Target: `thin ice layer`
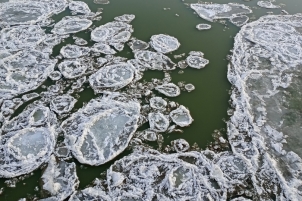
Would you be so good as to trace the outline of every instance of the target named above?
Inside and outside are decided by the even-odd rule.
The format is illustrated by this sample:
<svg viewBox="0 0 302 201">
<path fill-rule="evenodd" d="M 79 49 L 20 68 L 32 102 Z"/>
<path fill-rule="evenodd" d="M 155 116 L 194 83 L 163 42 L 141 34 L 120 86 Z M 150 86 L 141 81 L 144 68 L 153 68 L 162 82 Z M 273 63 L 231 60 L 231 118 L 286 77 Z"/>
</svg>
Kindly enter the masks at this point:
<svg viewBox="0 0 302 201">
<path fill-rule="evenodd" d="M 196 11 L 196 12 L 200 17 L 204 19 L 212 22 L 213 20 L 218 19 L 231 18 L 232 16 L 246 14 L 252 13 L 252 10 L 248 7 L 243 4 L 230 3 L 226 4 L 206 4 L 198 3 L 196 4 L 192 4 L 190 5 L 192 9 Z"/>
<path fill-rule="evenodd" d="M 115 91 L 124 87 L 132 82 L 136 73 L 134 68 L 131 64 L 127 63 L 124 63 L 120 62 L 122 63 L 112 64 L 108 65 L 102 68 L 94 74 L 89 77 L 89 81 L 90 85 L 96 93 L 100 93 L 106 90 L 110 90 Z"/>
<path fill-rule="evenodd" d="M 163 34 L 159 34 L 157 35 L 153 35 L 150 40 L 151 40 L 150 43 L 151 47 L 155 49 L 157 51 L 164 54 L 177 50 L 180 46 L 180 44 L 178 40 L 175 37 Z"/>
<path fill-rule="evenodd" d="M 62 19 L 62 20 L 55 24 L 55 25 L 51 32 L 55 34 L 63 35 L 72 33 L 76 33 L 87 29 L 92 25 L 92 21 L 87 19 L 83 19 L 79 17 L 75 16 L 67 16 Z"/>
<path fill-rule="evenodd" d="M 54 155 L 53 154 L 50 158 L 48 165 L 44 172 L 42 176 L 43 186 L 43 190 L 44 190 L 52 197 L 46 198 L 48 199 L 59 200 L 63 200 L 67 198 L 69 196 L 75 191 L 79 184 L 79 182 L 78 178 L 76 174 L 76 167 L 75 163 L 68 163 L 64 161 L 57 161 Z"/>
<path fill-rule="evenodd" d="M 65 134 L 67 142 L 66 142 L 71 150 L 74 157 L 82 163 L 93 165 L 100 165 L 111 160 L 122 152 L 127 146 L 138 126 L 137 124 L 140 112 L 140 104 L 134 100 L 132 100 L 117 93 L 91 100 L 88 104 L 62 123 L 62 128 Z"/>
</svg>

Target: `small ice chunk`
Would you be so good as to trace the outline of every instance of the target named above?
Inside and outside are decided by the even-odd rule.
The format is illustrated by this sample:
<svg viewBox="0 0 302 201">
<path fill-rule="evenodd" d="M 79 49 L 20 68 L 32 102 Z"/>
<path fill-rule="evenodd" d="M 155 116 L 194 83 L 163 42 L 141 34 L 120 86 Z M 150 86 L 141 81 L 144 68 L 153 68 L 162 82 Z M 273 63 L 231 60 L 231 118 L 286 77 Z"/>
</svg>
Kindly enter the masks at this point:
<svg viewBox="0 0 302 201">
<path fill-rule="evenodd" d="M 87 19 L 83 19 L 77 16 L 67 16 L 62 19 L 62 20 L 55 24 L 55 25 L 51 32 L 55 34 L 63 35 L 72 33 L 76 33 L 87 29 L 88 28 L 92 25 L 92 21 Z"/>
<path fill-rule="evenodd" d="M 167 105 L 167 103 L 163 98 L 159 97 L 154 97 L 149 100 L 150 102 L 150 106 L 155 109 L 160 110 L 165 110 Z"/>
<path fill-rule="evenodd" d="M 252 10 L 248 7 L 243 4 L 230 3 L 226 4 L 206 4 L 199 3 L 195 4 L 190 5 L 193 10 L 195 10 L 198 15 L 202 18 L 209 21 L 212 21 L 216 19 L 230 18 L 235 15 L 247 14 L 252 13 Z"/>
<path fill-rule="evenodd" d="M 276 5 L 275 5 L 270 1 L 258 1 L 257 4 L 259 7 L 268 8 L 269 9 L 280 8 L 280 6 Z"/>
<path fill-rule="evenodd" d="M 71 59 L 69 58 L 76 58 L 81 57 L 85 55 L 89 54 L 90 51 L 88 47 L 82 47 L 75 45 L 68 45 L 63 47 L 62 47 L 60 51 L 60 52 L 63 56 L 63 57 Z"/>
<path fill-rule="evenodd" d="M 161 113 L 157 112 L 158 113 L 150 113 L 149 112 L 148 117 L 150 127 L 150 131 L 151 130 L 158 132 L 164 132 L 168 129 L 169 125 L 169 121 L 167 117 Z"/>
<path fill-rule="evenodd" d="M 55 111 L 58 115 L 59 115 L 70 112 L 73 108 L 75 104 L 78 101 L 75 98 L 69 95 L 63 95 L 55 98 L 51 101 L 50 106 L 51 110 Z"/>
<path fill-rule="evenodd" d="M 73 1 L 69 3 L 69 9 L 73 12 L 71 13 L 78 14 L 83 14 L 87 15 L 87 14 L 91 13 L 91 11 L 87 4 L 85 2 L 79 1 Z"/>
<path fill-rule="evenodd" d="M 196 28 L 199 30 L 206 30 L 211 29 L 211 25 L 207 24 L 200 24 L 196 25 Z"/>
<path fill-rule="evenodd" d="M 96 4 L 108 4 L 111 2 L 108 0 L 94 0 L 92 1 Z"/>
<path fill-rule="evenodd" d="M 187 151 L 190 147 L 189 143 L 186 140 L 182 139 L 178 139 L 171 142 L 171 143 L 173 146 L 175 150 L 175 151 L 179 152 L 183 152 Z"/>
<path fill-rule="evenodd" d="M 39 94 L 34 92 L 32 93 L 26 94 L 22 96 L 22 99 L 26 102 L 36 98 L 39 97 Z"/>
<path fill-rule="evenodd" d="M 234 16 L 230 18 L 230 22 L 239 27 L 240 27 L 247 23 L 249 19 L 249 17 L 245 15 L 242 15 L 238 16 Z"/>
<path fill-rule="evenodd" d="M 205 67 L 209 62 L 209 60 L 202 58 L 204 57 L 198 56 L 189 55 L 186 59 L 187 64 L 191 67 L 194 68 L 200 69 Z"/>
<path fill-rule="evenodd" d="M 79 182 L 78 178 L 76 174 L 76 167 L 75 163 L 68 163 L 64 161 L 59 161 L 57 162 L 55 157 L 56 156 L 52 155 L 49 162 L 47 167 L 42 176 L 43 186 L 43 190 L 47 191 L 52 196 L 49 198 L 56 200 L 63 200 L 67 198 L 69 196 L 75 191 L 79 184 Z"/>
<path fill-rule="evenodd" d="M 98 53 L 107 54 L 116 54 L 116 51 L 109 46 L 108 44 L 104 43 L 97 43 L 93 45 L 92 50 L 93 51 Z"/>
<path fill-rule="evenodd" d="M 146 130 L 145 130 L 140 133 L 140 137 L 145 140 L 148 141 L 156 141 L 157 139 L 157 133 L 148 129 Z"/>
<path fill-rule="evenodd" d="M 180 90 L 178 86 L 173 83 L 169 83 L 161 85 L 160 85 L 155 88 L 156 90 L 165 95 L 169 97 L 175 97 L 179 95 L 180 95 Z"/>
<path fill-rule="evenodd" d="M 149 44 L 141 40 L 136 39 L 132 39 L 128 44 L 130 48 L 134 51 L 139 50 L 144 50 L 148 48 L 149 46 Z"/>
<path fill-rule="evenodd" d="M 59 71 L 52 71 L 54 72 L 50 73 L 49 78 L 54 81 L 56 81 L 60 79 L 61 79 L 62 75 Z"/>
<path fill-rule="evenodd" d="M 65 60 L 58 65 L 58 67 L 63 76 L 68 79 L 73 79 L 81 76 L 85 73 L 88 68 L 87 63 L 80 59 L 76 59 L 72 60 Z"/>
<path fill-rule="evenodd" d="M 88 43 L 87 41 L 81 38 L 73 36 L 74 41 L 75 39 L 74 43 L 77 45 L 82 45 L 80 46 L 85 45 L 89 44 Z"/>
<path fill-rule="evenodd" d="M 204 55 L 204 53 L 200 51 L 191 51 L 190 50 L 189 55 L 203 57 Z"/>
<path fill-rule="evenodd" d="M 114 20 L 123 22 L 128 23 L 132 22 L 135 18 L 135 15 L 131 14 L 125 14 L 121 16 L 119 16 L 114 18 Z"/>
<path fill-rule="evenodd" d="M 89 77 L 89 81 L 90 85 L 96 93 L 100 93 L 106 90 L 112 90 L 114 91 L 122 88 L 131 83 L 134 78 L 135 74 L 136 73 L 134 68 L 131 64 L 122 62 L 120 62 L 120 63 L 107 65 L 99 70 L 95 73 Z"/>
<path fill-rule="evenodd" d="M 190 92 L 194 90 L 195 90 L 195 86 L 193 84 L 187 83 L 189 84 L 185 84 L 185 86 L 184 86 L 187 91 Z"/>
<path fill-rule="evenodd" d="M 163 34 L 159 34 L 157 35 L 153 35 L 151 38 L 151 40 L 150 45 L 157 51 L 164 54 L 174 51 L 178 49 L 180 45 L 179 41 L 174 37 L 167 35 Z"/>
<path fill-rule="evenodd" d="M 170 116 L 173 122 L 178 125 L 182 127 L 189 126 L 193 121 L 193 120 L 188 109 L 181 105 L 182 106 L 178 106 L 180 107 L 170 112 Z"/>
<path fill-rule="evenodd" d="M 177 63 L 177 64 L 179 68 L 184 69 L 188 66 L 188 65 L 185 60 L 182 60 Z"/>
</svg>

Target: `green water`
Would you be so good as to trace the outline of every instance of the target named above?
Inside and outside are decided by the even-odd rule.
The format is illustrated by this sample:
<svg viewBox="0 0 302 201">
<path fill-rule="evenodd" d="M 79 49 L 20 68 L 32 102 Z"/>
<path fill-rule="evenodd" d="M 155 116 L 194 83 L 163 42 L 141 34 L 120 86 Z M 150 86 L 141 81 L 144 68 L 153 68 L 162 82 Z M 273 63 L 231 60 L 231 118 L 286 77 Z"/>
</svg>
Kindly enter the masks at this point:
<svg viewBox="0 0 302 201">
<path fill-rule="evenodd" d="M 169 99 L 179 103 L 189 108 L 194 121 L 190 127 L 185 128 L 183 133 L 178 133 L 164 134 L 165 140 L 165 144 L 169 144 L 171 140 L 182 138 L 186 139 L 191 145 L 196 142 L 203 149 L 213 140 L 212 134 L 216 129 L 221 131 L 225 134 L 226 125 L 224 121 L 228 119 L 227 111 L 230 107 L 229 102 L 229 90 L 232 88 L 227 79 L 227 66 L 228 62 L 226 58 L 233 46 L 233 38 L 240 29 L 226 20 L 226 25 L 217 22 L 213 23 L 208 22 L 195 15 L 186 3 L 196 3 L 196 0 L 185 1 L 175 0 L 111 0 L 109 5 L 100 5 L 94 4 L 92 0 L 82 0 L 87 3 L 92 11 L 96 12 L 99 8 L 103 8 L 102 19 L 94 23 L 95 27 L 106 23 L 112 21 L 114 17 L 124 14 L 134 14 L 136 17 L 132 23 L 134 30 L 133 36 L 141 40 L 148 42 L 152 35 L 161 33 L 170 35 L 176 37 L 181 44 L 179 49 L 168 56 L 177 63 L 173 56 L 184 53 L 188 54 L 191 51 L 202 51 L 210 62 L 205 68 L 200 70 L 189 68 L 184 69 L 182 74 L 179 73 L 180 69 L 176 69 L 171 73 L 172 77 L 172 82 L 176 84 L 181 81 L 188 83 L 192 83 L 196 89 L 191 92 L 184 92 L 178 97 Z M 40 179 L 42 172 L 40 169 L 35 171 L 30 175 L 18 182 L 15 188 L 9 188 L 5 183 L 6 179 L 0 179 L 0 188 L 4 188 L 4 192 L 0 196 L 0 200 L 14 201 L 24 197 L 31 199 L 35 197 L 41 197 L 41 191 L 34 188 L 37 186 L 40 188 Z M 283 8 L 291 14 L 302 12 L 302 0 L 277 0 L 274 4 L 284 3 L 286 6 L 280 9 L 265 9 L 256 6 L 257 1 L 253 0 L 248 2 L 241 0 L 228 1 L 226 0 L 214 0 L 213 3 L 226 3 L 231 2 L 242 3 L 252 7 L 253 13 L 248 16 L 255 16 L 255 20 L 267 13 L 265 12 L 273 12 L 278 15 Z M 101 166 L 93 167 L 77 163 L 77 171 L 80 181 L 80 189 L 84 188 L 109 167 L 114 161 Z M 91 89 L 88 89 L 81 93 L 76 107 L 82 107 L 83 102 L 87 102 L 95 97 Z M 147 71 L 144 76 L 144 79 L 149 80 L 154 77 L 163 78 L 163 72 L 151 71 Z M 200 23 L 207 23 L 213 25 L 210 30 L 199 31 L 194 27 Z M 125 49 L 116 55 L 129 58 L 133 58 L 133 54 L 127 45 Z M 74 41 L 70 37 L 65 42 L 54 49 L 54 56 L 58 54 L 61 47 Z M 90 40 L 90 34 L 85 31 L 76 34 L 76 36 Z M 68 10 L 58 15 L 53 17 L 57 21 L 63 17 L 71 14 Z M 127 150 L 116 159 L 131 152 Z M 53 83 L 49 79 L 44 85 L 50 85 Z M 162 8 L 170 8 L 168 11 Z M 90 41 L 89 45 L 94 44 Z M 18 112 L 22 111 L 23 106 Z"/>
</svg>

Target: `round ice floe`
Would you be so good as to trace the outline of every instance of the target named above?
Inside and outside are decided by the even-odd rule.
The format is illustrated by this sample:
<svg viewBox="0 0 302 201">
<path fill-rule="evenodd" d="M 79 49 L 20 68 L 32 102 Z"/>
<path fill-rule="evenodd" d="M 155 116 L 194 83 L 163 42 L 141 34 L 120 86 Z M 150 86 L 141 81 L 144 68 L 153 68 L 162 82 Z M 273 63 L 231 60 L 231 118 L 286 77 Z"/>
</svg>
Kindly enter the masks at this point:
<svg viewBox="0 0 302 201">
<path fill-rule="evenodd" d="M 133 31 L 132 26 L 124 22 L 120 22 L 114 21 L 116 22 L 110 22 L 95 29 L 91 32 L 91 38 L 93 41 L 106 43 L 110 45 L 122 44 L 128 41 L 130 38 Z"/>
<path fill-rule="evenodd" d="M 62 19 L 62 20 L 55 24 L 55 25 L 52 31 L 51 32 L 56 34 L 63 35 L 72 33 L 76 33 L 87 29 L 88 28 L 92 25 L 92 21 L 87 19 L 83 19 L 79 17 L 75 16 L 67 16 Z"/>
<path fill-rule="evenodd" d="M 152 70 L 174 70 L 175 68 L 175 63 L 172 62 L 170 58 L 163 54 L 146 50 L 141 50 L 143 51 L 136 51 L 134 56 L 136 60 L 138 60 L 140 64 L 140 65 Z"/>
<path fill-rule="evenodd" d="M 131 14 L 125 14 L 121 16 L 119 16 L 114 18 L 114 20 L 124 22 L 129 23 L 135 19 L 135 15 Z"/>
<path fill-rule="evenodd" d="M 178 49 L 180 45 L 179 41 L 174 37 L 168 35 L 160 34 L 158 35 L 154 35 L 151 37 L 151 41 L 150 43 L 152 47 L 153 48 L 157 51 L 164 54 L 174 51 Z"/>
<path fill-rule="evenodd" d="M 0 177 L 10 178 L 29 173 L 36 169 L 43 163 L 48 161 L 51 154 L 53 152 L 55 141 L 54 130 L 47 128 L 41 127 L 39 128 L 27 128 L 20 130 L 8 133 L 1 138 L 0 152 L 1 158 L 0 173 Z"/>
<path fill-rule="evenodd" d="M 54 72 L 50 73 L 49 78 L 54 81 L 56 81 L 60 79 L 61 79 L 62 75 L 59 71 L 52 71 Z"/>
<path fill-rule="evenodd" d="M 270 1 L 258 1 L 257 4 L 259 7 L 268 8 L 272 9 L 275 8 L 280 8 L 280 6 L 276 5 L 275 5 Z"/>
<path fill-rule="evenodd" d="M 149 44 L 143 41 L 136 39 L 132 39 L 128 44 L 133 51 L 140 50 L 144 50 L 148 48 L 149 46 Z"/>
<path fill-rule="evenodd" d="M 19 1 L 15 2 L 13 1 L 2 3 L 0 7 L 0 18 L 1 20 L 0 25 L 14 25 L 27 24 L 31 24 L 45 20 L 53 14 L 56 14 L 63 11 L 68 5 L 66 0 L 55 0 L 51 1 L 43 0 L 32 0 L 30 1 Z"/>
<path fill-rule="evenodd" d="M 170 116 L 173 122 L 178 125 L 182 127 L 189 126 L 193 121 L 193 120 L 188 109 L 181 105 L 180 107 L 175 110 L 174 110 L 170 112 Z"/>
<path fill-rule="evenodd" d="M 88 68 L 87 63 L 80 59 L 77 59 L 73 60 L 65 60 L 58 65 L 58 67 L 63 76 L 68 79 L 73 79 L 81 76 L 85 73 Z"/>
<path fill-rule="evenodd" d="M 61 124 L 69 147 L 72 151 L 73 155 L 82 163 L 93 165 L 100 165 L 111 160 L 123 151 L 127 146 L 138 126 L 138 122 L 140 111 L 140 107 L 139 103 L 133 100 L 126 99 L 122 96 L 120 96 L 124 102 L 113 99 L 115 97 L 105 97 L 95 99 L 89 102 L 86 106 L 75 113 Z"/>
<path fill-rule="evenodd" d="M 155 88 L 156 90 L 165 95 L 169 97 L 175 97 L 179 95 L 180 95 L 180 90 L 178 86 L 173 83 L 169 83 L 161 85 L 160 85 Z"/>
<path fill-rule="evenodd" d="M 248 22 L 249 18 L 249 17 L 245 15 L 242 15 L 238 16 L 234 16 L 230 18 L 230 22 L 237 26 L 240 26 L 238 27 L 242 26 Z"/>
<path fill-rule="evenodd" d="M 202 58 L 204 57 L 189 55 L 186 59 L 187 64 L 191 67 L 194 68 L 200 69 L 205 67 L 209 62 L 209 60 Z"/>
<path fill-rule="evenodd" d="M 200 24 L 196 25 L 196 28 L 199 30 L 206 30 L 211 29 L 211 25 L 207 24 Z"/>
<path fill-rule="evenodd" d="M 77 1 L 73 1 L 69 3 L 69 9 L 75 14 L 87 14 L 91 13 L 91 11 L 87 4 L 85 2 Z"/>
<path fill-rule="evenodd" d="M 107 54 L 116 54 L 116 51 L 109 46 L 108 44 L 104 43 L 97 43 L 93 45 L 92 50 L 93 51 L 98 53 Z"/>
<path fill-rule="evenodd" d="M 100 93 L 106 90 L 112 90 L 114 91 L 122 88 L 131 83 L 134 78 L 135 74 L 135 70 L 133 66 L 131 64 L 127 63 L 116 63 L 118 64 L 113 64 L 105 66 L 89 77 L 89 82 L 91 86 L 96 93 Z"/>
<path fill-rule="evenodd" d="M 149 100 L 150 102 L 150 106 L 155 109 L 160 110 L 165 110 L 167 105 L 167 103 L 163 98 L 159 97 L 154 97 Z"/>
<path fill-rule="evenodd" d="M 192 84 L 185 84 L 185 86 L 184 86 L 187 91 L 190 92 L 194 90 L 195 90 L 195 86 Z"/>
<path fill-rule="evenodd" d="M 161 113 L 149 113 L 148 118 L 150 127 L 150 131 L 151 130 L 158 132 L 165 132 L 168 128 L 170 123 L 167 117 Z"/>
<path fill-rule="evenodd" d="M 74 105 L 77 101 L 75 98 L 69 95 L 61 95 L 63 96 L 59 96 L 53 99 L 52 100 L 50 104 L 50 108 L 58 114 L 60 115 L 66 113 L 70 112 L 73 109 Z"/>
<path fill-rule="evenodd" d="M 178 139 L 171 142 L 171 143 L 173 146 L 175 150 L 175 151 L 179 152 L 183 152 L 187 151 L 190 147 L 189 143 L 186 140 L 182 139 Z"/>
<path fill-rule="evenodd" d="M 69 45 L 62 47 L 60 51 L 60 53 L 64 56 L 62 57 L 69 58 L 76 58 L 86 55 L 90 52 L 90 49 L 87 47 L 83 47 L 75 45 Z"/>
<path fill-rule="evenodd" d="M 68 163 L 64 161 L 59 161 L 57 162 L 55 157 L 52 155 L 49 162 L 47 167 L 44 172 L 42 176 L 43 186 L 43 190 L 47 191 L 51 196 L 51 197 L 44 199 L 47 200 L 63 200 L 67 198 L 69 196 L 75 191 L 79 184 L 79 182 L 78 178 L 76 174 L 76 167 L 75 163 Z"/>
</svg>

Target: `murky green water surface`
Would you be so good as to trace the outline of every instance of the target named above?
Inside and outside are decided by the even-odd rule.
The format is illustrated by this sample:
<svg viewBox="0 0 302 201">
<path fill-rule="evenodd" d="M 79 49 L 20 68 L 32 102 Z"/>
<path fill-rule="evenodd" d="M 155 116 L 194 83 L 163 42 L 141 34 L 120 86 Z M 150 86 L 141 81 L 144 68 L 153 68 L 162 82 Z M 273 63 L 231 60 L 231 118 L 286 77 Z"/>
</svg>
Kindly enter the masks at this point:
<svg viewBox="0 0 302 201">
<path fill-rule="evenodd" d="M 184 129 L 184 133 L 177 133 L 165 134 L 165 143 L 169 144 L 171 140 L 182 138 L 186 139 L 191 145 L 196 142 L 203 149 L 213 140 L 212 133 L 216 130 L 220 130 L 224 135 L 226 126 L 224 121 L 228 119 L 227 111 L 229 107 L 229 90 L 232 88 L 227 79 L 227 68 L 228 62 L 226 58 L 233 46 L 233 38 L 240 29 L 226 20 L 224 24 L 217 22 L 211 23 L 200 18 L 189 7 L 186 3 L 197 3 L 193 0 L 188 1 L 172 0 L 111 0 L 109 5 L 100 5 L 94 4 L 92 0 L 82 0 L 87 3 L 92 11 L 96 12 L 99 8 L 103 8 L 102 19 L 94 23 L 95 27 L 106 23 L 112 21 L 114 17 L 124 14 L 134 14 L 136 17 L 132 23 L 134 30 L 133 36 L 141 40 L 148 42 L 152 35 L 161 33 L 170 35 L 176 37 L 181 44 L 179 49 L 168 56 L 176 62 L 178 62 L 172 56 L 184 53 L 188 54 L 191 51 L 202 51 L 210 62 L 204 69 L 198 70 L 189 67 L 183 70 L 178 68 L 172 72 L 172 82 L 176 84 L 179 82 L 192 83 L 196 89 L 191 92 L 184 92 L 178 97 L 169 99 L 175 101 L 189 108 L 194 121 L 192 125 Z M 14 201 L 24 197 L 28 198 L 41 197 L 40 190 L 34 188 L 38 186 L 40 189 L 40 179 L 42 171 L 38 169 L 21 181 L 17 183 L 15 188 L 9 188 L 5 183 L 6 179 L 0 179 L 0 188 L 4 187 L 4 191 L 0 196 L 0 200 Z M 248 16 L 254 20 L 266 14 L 266 12 L 273 12 L 276 14 L 280 14 L 283 8 L 291 14 L 302 12 L 302 0 L 277 0 L 275 4 L 283 3 L 286 5 L 280 9 L 266 9 L 256 6 L 257 0 L 248 1 L 238 0 L 231 1 L 223 0 L 215 0 L 214 3 L 228 3 L 230 2 L 241 3 L 252 7 L 253 13 Z M 77 173 L 80 180 L 80 189 L 84 188 L 109 167 L 115 161 L 112 161 L 104 165 L 93 167 L 77 163 Z M 83 106 L 83 102 L 87 102 L 95 97 L 92 89 L 88 89 L 80 94 L 80 98 L 76 105 L 77 109 Z M 153 77 L 164 78 L 163 72 L 155 71 L 146 71 L 144 79 L 150 81 Z M 133 58 L 133 53 L 129 47 L 125 46 L 124 50 L 116 55 L 129 58 Z M 199 31 L 194 27 L 200 23 L 207 23 L 213 25 L 210 30 Z M 58 54 L 61 47 L 69 43 L 73 43 L 73 39 L 70 37 L 62 44 L 55 47 L 53 57 Z M 76 34 L 79 37 L 90 40 L 90 33 L 84 31 Z M 58 21 L 66 15 L 70 15 L 70 11 L 66 11 L 52 18 Z M 131 152 L 127 150 L 116 159 L 118 159 Z M 53 81 L 47 80 L 45 85 L 51 85 Z M 16 112 L 22 112 L 23 107 Z M 171 8 L 166 10 L 163 8 Z M 94 43 L 90 41 L 90 45 Z"/>
</svg>

